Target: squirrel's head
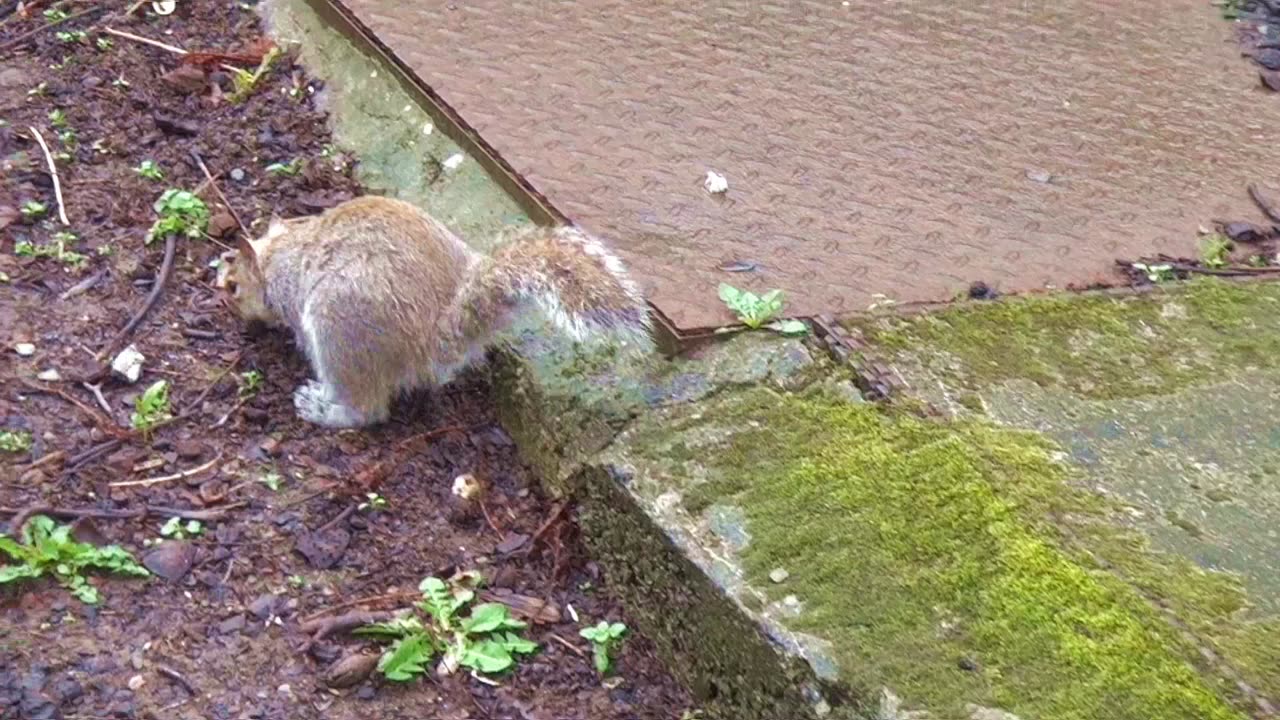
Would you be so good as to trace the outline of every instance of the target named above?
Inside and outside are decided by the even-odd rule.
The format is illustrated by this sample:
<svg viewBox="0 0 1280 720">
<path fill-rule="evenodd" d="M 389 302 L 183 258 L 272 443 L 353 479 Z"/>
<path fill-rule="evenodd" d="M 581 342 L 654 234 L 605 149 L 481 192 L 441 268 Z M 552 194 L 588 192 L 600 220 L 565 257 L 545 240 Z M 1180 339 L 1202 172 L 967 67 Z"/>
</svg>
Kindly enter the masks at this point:
<svg viewBox="0 0 1280 720">
<path fill-rule="evenodd" d="M 262 263 L 270 249 L 271 243 L 288 231 L 286 223 L 273 216 L 270 222 L 266 234 L 255 240 L 240 239 L 235 252 L 224 255 L 225 273 L 218 283 L 226 294 L 229 306 L 239 317 L 247 322 L 256 321 L 275 325 L 279 320 L 266 302 L 267 285 Z"/>
</svg>

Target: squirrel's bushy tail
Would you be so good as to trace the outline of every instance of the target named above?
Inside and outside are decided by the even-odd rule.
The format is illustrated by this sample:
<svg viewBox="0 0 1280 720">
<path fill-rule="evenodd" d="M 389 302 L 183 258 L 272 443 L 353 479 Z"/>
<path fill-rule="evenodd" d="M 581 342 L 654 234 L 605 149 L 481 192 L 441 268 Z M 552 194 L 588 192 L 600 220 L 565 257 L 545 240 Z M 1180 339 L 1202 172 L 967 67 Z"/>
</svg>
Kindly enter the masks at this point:
<svg viewBox="0 0 1280 720">
<path fill-rule="evenodd" d="M 576 340 L 583 341 L 608 335 L 637 349 L 647 350 L 653 346 L 649 309 L 638 286 L 628 276 L 622 262 L 599 241 L 571 225 L 552 228 L 537 228 L 525 231 L 496 250 L 492 257 L 483 262 L 474 288 L 473 302 L 480 306 L 493 302 L 506 306 L 536 305 L 554 326 Z"/>
</svg>

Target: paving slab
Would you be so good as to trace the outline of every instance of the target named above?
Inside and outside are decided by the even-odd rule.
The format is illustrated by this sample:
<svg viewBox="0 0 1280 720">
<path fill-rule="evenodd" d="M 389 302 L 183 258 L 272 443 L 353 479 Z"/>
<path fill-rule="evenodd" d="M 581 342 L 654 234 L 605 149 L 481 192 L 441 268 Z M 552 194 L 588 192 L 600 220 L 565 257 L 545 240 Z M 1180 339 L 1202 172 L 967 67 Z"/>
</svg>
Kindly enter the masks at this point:
<svg viewBox="0 0 1280 720">
<path fill-rule="evenodd" d="M 925 0 L 824 0 L 689 2 L 478 0 L 470 1 L 332 0 L 352 14 L 556 210 L 611 240 L 631 263 L 658 309 L 681 329 L 731 322 L 716 296 L 718 282 L 787 290 L 792 314 L 845 313 L 865 309 L 880 294 L 901 302 L 948 300 L 978 279 L 1010 292 L 1113 280 L 1113 259 L 1156 253 L 1195 254 L 1195 231 L 1216 217 L 1254 216 L 1244 186 L 1280 160 L 1272 129 L 1280 125 L 1280 103 L 1265 94 L 1216 9 L 1204 0 L 1172 0 L 1156 5 L 1100 0 L 938 3 Z M 713 197 L 702 185 L 709 169 L 728 178 L 728 193 Z M 721 268 L 756 263 L 756 273 L 728 273 Z"/>
</svg>

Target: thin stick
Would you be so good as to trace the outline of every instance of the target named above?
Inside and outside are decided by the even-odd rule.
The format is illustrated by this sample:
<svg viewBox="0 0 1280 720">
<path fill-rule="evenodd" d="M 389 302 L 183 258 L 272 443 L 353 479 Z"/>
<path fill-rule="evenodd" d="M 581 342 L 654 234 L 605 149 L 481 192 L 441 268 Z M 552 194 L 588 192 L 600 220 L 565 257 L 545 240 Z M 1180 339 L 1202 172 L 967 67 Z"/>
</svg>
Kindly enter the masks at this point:
<svg viewBox="0 0 1280 720">
<path fill-rule="evenodd" d="M 43 152 L 53 183 L 56 199 L 58 206 L 59 218 L 64 226 L 69 226 L 70 224 L 66 215 L 60 182 L 55 163 L 48 147 L 41 133 L 33 126 L 29 126 L 29 130 L 40 146 Z"/>
<path fill-rule="evenodd" d="M 199 510 L 147 505 L 142 508 L 130 510 L 106 510 L 91 508 L 62 508 L 45 505 L 34 505 L 23 508 L 0 507 L 0 513 L 13 515 L 10 521 L 10 535 L 18 534 L 28 519 L 36 514 L 68 519 L 90 518 L 97 519 L 136 519 L 150 515 L 207 521 L 215 521 L 223 519 L 228 511 L 245 506 L 245 501 L 216 508 Z"/>
<path fill-rule="evenodd" d="M 94 395 L 100 407 L 110 416 L 111 408 L 101 392 L 101 385 L 84 382 L 83 381 L 82 386 L 91 391 Z"/>
<path fill-rule="evenodd" d="M 556 633 L 552 633 L 548 636 L 558 642 L 568 649 L 580 658 L 586 659 L 586 653 Z"/>
<path fill-rule="evenodd" d="M 1257 185 L 1250 183 L 1247 188 L 1249 195 L 1254 202 L 1272 222 L 1280 223 L 1280 211 L 1277 211 L 1262 195 Z"/>
<path fill-rule="evenodd" d="M 66 392 L 58 388 L 42 386 L 24 378 L 20 382 L 32 391 L 56 396 L 71 404 L 88 416 L 105 432 L 119 438 L 127 435 L 127 431 L 113 424 L 109 419 L 102 416 L 95 410 L 87 406 Z"/>
<path fill-rule="evenodd" d="M 205 178 L 234 219 L 242 232 L 246 238 L 250 237 L 248 230 L 222 191 L 216 180 L 207 167 L 198 152 L 193 149 L 190 153 L 192 158 L 194 159 L 205 176 Z"/>
<path fill-rule="evenodd" d="M 402 600 L 420 597 L 420 593 L 414 593 L 407 591 L 396 591 L 373 596 L 356 599 L 316 611 L 305 617 L 300 622 L 308 623 L 329 614 L 354 607 L 376 602 L 383 602 L 393 600 Z"/>
<path fill-rule="evenodd" d="M 165 249 L 161 267 L 153 283 L 152 289 L 142 307 L 103 349 L 96 357 L 100 360 L 104 358 L 109 354 L 125 339 L 134 332 L 138 326 L 154 307 L 162 294 L 165 284 L 172 272 L 176 247 L 176 237 L 170 233 L 165 240 Z"/>
<path fill-rule="evenodd" d="M 109 34 L 143 44 L 149 45 L 178 55 L 186 55 L 190 52 L 179 47 L 123 31 L 118 30 L 104 25 L 103 31 Z M 241 69 L 231 65 L 224 63 L 220 65 L 223 69 L 234 72 L 241 70 Z"/>
<path fill-rule="evenodd" d="M 110 482 L 109 486 L 113 488 L 128 487 L 148 487 L 152 485 L 188 478 L 199 474 L 214 466 L 222 458 L 219 456 L 195 468 L 169 475 L 139 480 Z"/>
<path fill-rule="evenodd" d="M 6 43 L 0 47 L 0 53 L 3 53 L 11 49 L 20 45 L 30 38 L 56 26 L 85 16 L 102 12 L 108 9 L 108 4 L 103 4 L 78 13 L 71 14 L 61 19 L 50 22 L 40 27 L 23 34 Z"/>
</svg>

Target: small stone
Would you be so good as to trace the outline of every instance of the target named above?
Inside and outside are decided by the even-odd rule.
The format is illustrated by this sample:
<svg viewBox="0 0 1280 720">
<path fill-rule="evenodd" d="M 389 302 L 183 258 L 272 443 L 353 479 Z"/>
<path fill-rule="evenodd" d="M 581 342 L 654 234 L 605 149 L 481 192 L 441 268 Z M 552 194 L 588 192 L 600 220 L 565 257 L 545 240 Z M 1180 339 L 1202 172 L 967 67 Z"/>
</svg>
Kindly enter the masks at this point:
<svg viewBox="0 0 1280 720">
<path fill-rule="evenodd" d="M 237 224 L 233 216 L 228 212 L 224 211 L 213 214 L 209 219 L 206 230 L 207 234 L 213 237 L 224 237 L 236 228 Z"/>
<path fill-rule="evenodd" d="M 332 688 L 342 688 L 351 687 L 366 680 L 378 664 L 379 656 L 375 654 L 369 654 L 357 652 L 343 657 L 327 669 L 324 675 L 324 682 Z"/>
<path fill-rule="evenodd" d="M 130 384 L 136 383 L 140 377 L 145 359 L 135 345 L 130 345 L 119 353 L 112 361 L 111 368 L 114 374 Z"/>
<path fill-rule="evenodd" d="M 721 194 L 726 193 L 729 187 L 727 179 L 722 175 L 713 171 L 708 171 L 704 180 L 704 187 L 708 193 L 715 194 Z"/>
<path fill-rule="evenodd" d="M 130 690 L 135 691 L 141 688 L 146 682 L 145 678 L 140 674 L 132 676 L 127 682 L 127 685 Z"/>
<path fill-rule="evenodd" d="M 204 453 L 204 445 L 197 441 L 188 439 L 176 441 L 175 450 L 178 458 L 185 460 L 195 460 L 200 458 Z"/>
<path fill-rule="evenodd" d="M 246 178 L 246 174 L 244 170 L 240 168 L 233 168 L 229 174 L 231 179 L 236 182 L 243 182 Z"/>
<path fill-rule="evenodd" d="M 171 582 L 176 582 L 185 576 L 190 570 L 193 564 L 195 556 L 195 547 L 183 540 L 166 540 L 142 558 L 143 564 L 149 571 L 162 578 Z"/>
<path fill-rule="evenodd" d="M 789 572 L 783 568 L 776 568 L 769 573 L 769 578 L 772 582 L 780 584 L 786 581 L 789 577 Z"/>
<path fill-rule="evenodd" d="M 1270 70 L 1280 70 L 1280 50 L 1272 48 L 1267 48 L 1258 52 L 1255 59 L 1258 64 Z"/>
<path fill-rule="evenodd" d="M 47 382 L 56 382 L 61 380 L 61 376 L 56 369 L 48 369 L 37 374 L 37 379 Z"/>
<path fill-rule="evenodd" d="M 789 609 L 794 610 L 799 610 L 801 603 L 796 595 L 788 595 L 783 598 L 783 605 Z"/>
<path fill-rule="evenodd" d="M 967 704 L 966 709 L 970 714 L 970 720 L 1020 720 L 1019 717 L 1009 712 L 994 708 L 985 707 L 973 704 Z"/>
<path fill-rule="evenodd" d="M 36 349 L 33 343 L 17 343 L 14 348 L 18 355 L 24 357 L 29 357 L 34 355 Z"/>
<path fill-rule="evenodd" d="M 366 684 L 357 691 L 356 696 L 358 699 L 367 701 L 375 699 L 376 691 L 373 686 Z"/>
<path fill-rule="evenodd" d="M 1051 181 L 1052 177 L 1050 173 L 1042 169 L 1028 169 L 1026 172 L 1026 177 L 1034 182 L 1045 184 L 1049 183 Z"/>
<path fill-rule="evenodd" d="M 218 623 L 217 629 L 220 634 L 227 635 L 239 632 L 243 630 L 246 624 L 246 620 L 243 614 L 236 614 Z"/>
<path fill-rule="evenodd" d="M 451 156 L 441 163 L 444 169 L 451 171 L 455 170 L 464 162 L 464 156 L 459 153 Z"/>
<path fill-rule="evenodd" d="M 959 668 L 966 671 L 973 672 L 979 670 L 979 665 L 975 659 L 969 656 L 962 656 L 957 663 Z"/>
</svg>

